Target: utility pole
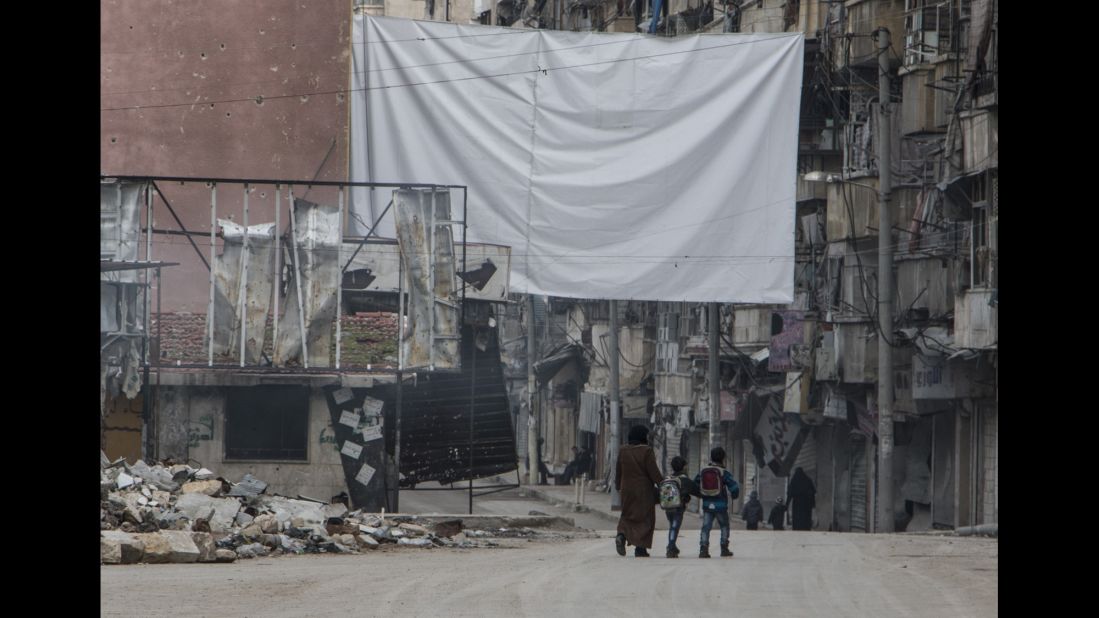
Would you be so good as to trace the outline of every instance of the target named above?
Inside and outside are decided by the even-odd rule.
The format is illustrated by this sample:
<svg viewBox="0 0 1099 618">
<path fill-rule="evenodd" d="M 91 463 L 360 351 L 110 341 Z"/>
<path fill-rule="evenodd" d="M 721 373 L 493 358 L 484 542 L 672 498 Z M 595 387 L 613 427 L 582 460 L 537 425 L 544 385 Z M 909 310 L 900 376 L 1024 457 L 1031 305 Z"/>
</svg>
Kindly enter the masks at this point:
<svg viewBox="0 0 1099 618">
<path fill-rule="evenodd" d="M 608 459 L 611 471 L 612 510 L 621 510 L 617 488 L 612 485 L 615 473 L 614 468 L 617 464 L 620 443 L 619 400 L 619 348 L 618 325 L 618 304 L 616 300 L 609 300 L 609 333 L 610 344 L 608 353 L 609 357 L 608 361 L 610 372 L 609 394 L 610 402 L 610 423 L 611 441 Z"/>
<path fill-rule="evenodd" d="M 877 30 L 879 54 L 879 183 L 878 288 L 877 295 L 879 327 L 878 352 L 878 508 L 880 531 L 894 532 L 893 495 L 893 350 L 888 338 L 892 336 L 893 324 L 893 271 L 892 214 L 890 202 L 891 182 L 891 129 L 889 59 L 890 35 L 888 29 L 882 27 Z"/>
<path fill-rule="evenodd" d="M 528 396 L 528 422 L 527 426 L 528 458 L 527 472 L 529 485 L 537 485 L 539 481 L 539 469 L 537 439 L 538 431 L 538 419 L 536 411 L 537 396 L 535 391 L 536 383 L 534 368 L 536 353 L 536 345 L 534 299 L 534 295 L 528 295 L 527 314 L 527 358 L 528 380 L 527 392 Z"/>
<path fill-rule="evenodd" d="M 709 365 L 710 414 L 708 431 L 709 445 L 710 449 L 721 444 L 719 421 L 720 417 L 720 384 L 719 347 L 719 303 L 711 302 L 708 307 Z M 708 452 L 703 455 L 708 457 Z"/>
</svg>

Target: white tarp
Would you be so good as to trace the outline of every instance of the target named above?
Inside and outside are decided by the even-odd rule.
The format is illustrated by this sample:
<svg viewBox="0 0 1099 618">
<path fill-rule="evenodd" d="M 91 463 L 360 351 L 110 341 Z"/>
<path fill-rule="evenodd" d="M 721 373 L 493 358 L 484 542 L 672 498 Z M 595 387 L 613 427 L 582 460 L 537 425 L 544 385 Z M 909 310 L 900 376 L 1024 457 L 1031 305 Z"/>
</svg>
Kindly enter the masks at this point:
<svg viewBox="0 0 1099 618">
<path fill-rule="evenodd" d="M 790 303 L 793 295 L 797 138 L 804 41 L 801 34 L 710 34 L 667 38 L 637 34 L 527 30 L 357 15 L 353 31 L 352 179 L 362 181 L 468 185 L 469 240 L 512 246 L 512 291 L 570 297 L 770 303 Z M 353 190 L 352 207 L 365 219 L 376 220 L 389 200 L 389 190 Z M 378 227 L 382 236 L 393 237 L 391 220 Z M 455 217 L 461 217 L 460 191 L 453 194 Z"/>
</svg>

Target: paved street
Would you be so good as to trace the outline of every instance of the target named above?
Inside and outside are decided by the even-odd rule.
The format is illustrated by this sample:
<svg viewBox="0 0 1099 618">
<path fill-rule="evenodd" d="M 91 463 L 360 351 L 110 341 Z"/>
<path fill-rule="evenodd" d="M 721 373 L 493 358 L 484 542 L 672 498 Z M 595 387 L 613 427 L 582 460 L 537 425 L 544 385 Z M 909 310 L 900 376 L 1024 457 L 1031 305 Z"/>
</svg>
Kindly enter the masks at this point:
<svg viewBox="0 0 1099 618">
<path fill-rule="evenodd" d="M 243 560 L 233 564 L 127 565 L 101 567 L 101 613 L 106 616 L 535 616 L 677 615 L 816 616 L 997 616 L 997 540 L 921 535 L 872 535 L 847 533 L 733 530 L 733 559 L 696 559 L 698 531 L 688 529 L 681 535 L 682 558 L 668 561 L 659 550 L 649 560 L 615 555 L 609 518 L 580 512 L 577 525 L 600 528 L 600 537 L 534 541 L 504 539 L 500 548 L 466 549 L 389 548 L 360 555 L 313 555 Z M 522 515 L 533 509 L 552 514 L 567 514 L 567 509 L 519 495 L 515 491 L 475 500 L 475 511 Z M 402 504 L 432 510 L 464 504 L 465 495 L 453 492 L 402 493 Z M 662 546 L 664 533 L 658 531 L 653 545 Z"/>
</svg>

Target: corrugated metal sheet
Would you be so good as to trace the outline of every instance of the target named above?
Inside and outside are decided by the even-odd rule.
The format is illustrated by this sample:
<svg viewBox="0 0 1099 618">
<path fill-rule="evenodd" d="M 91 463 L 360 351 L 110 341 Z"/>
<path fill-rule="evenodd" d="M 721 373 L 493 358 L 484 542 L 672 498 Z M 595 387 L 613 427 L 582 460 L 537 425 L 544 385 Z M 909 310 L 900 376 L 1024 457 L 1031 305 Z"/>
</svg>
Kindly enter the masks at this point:
<svg viewBox="0 0 1099 618">
<path fill-rule="evenodd" d="M 295 198 L 293 209 L 293 233 L 286 249 L 285 263 L 291 265 L 291 274 L 288 282 L 286 299 L 279 305 L 286 308 L 279 322 L 279 335 L 274 352 L 276 365 L 300 364 L 302 359 L 301 323 L 299 316 L 304 316 L 309 367 L 326 367 L 331 365 L 331 349 L 332 327 L 337 311 L 336 303 L 337 287 L 340 283 L 340 266 L 337 260 L 341 237 L 339 225 L 340 214 L 338 206 L 318 204 Z M 299 279 L 304 313 L 299 312 L 298 291 Z"/>
<path fill-rule="evenodd" d="M 817 467 L 817 447 L 815 438 L 810 431 L 802 443 L 794 464 L 794 469 L 801 467 L 804 471 L 815 484 L 817 483 L 817 477 L 816 473 Z"/>
<path fill-rule="evenodd" d="M 471 395 L 473 399 L 473 478 L 480 478 L 517 469 L 517 455 L 514 430 L 500 360 L 497 332 L 493 329 L 488 331 L 486 350 L 480 351 L 473 343 L 473 327 L 465 327 L 462 332 L 461 371 L 421 374 L 415 386 L 405 385 L 403 393 L 401 428 L 401 455 L 400 470 L 405 477 L 404 484 L 434 480 L 445 484 L 470 478 L 470 431 Z M 387 402 L 395 401 L 395 386 L 387 392 Z M 477 382 L 471 390 L 474 374 Z"/>
<path fill-rule="evenodd" d="M 958 299 L 954 317 L 955 339 L 959 347 L 976 348 L 986 348 L 996 345 L 998 341 L 998 309 L 989 304 L 995 290 L 969 290 Z"/>
<path fill-rule="evenodd" d="M 875 327 L 871 324 L 857 323 L 835 324 L 837 360 L 843 382 L 852 383 L 867 383 L 874 382 L 877 378 L 877 340 L 875 334 Z"/>
<path fill-rule="evenodd" d="M 695 396 L 693 385 L 693 377 L 689 374 L 655 375 L 655 397 L 657 402 L 664 405 L 681 406 L 688 406 L 693 405 Z"/>
<path fill-rule="evenodd" d="M 246 261 L 247 280 L 245 293 L 246 313 L 246 363 L 251 365 L 260 364 L 266 333 L 266 323 L 272 300 L 275 223 L 265 223 L 247 226 L 248 252 L 244 251 L 245 227 L 228 220 L 219 219 L 218 224 L 223 233 L 223 252 L 214 260 L 215 295 L 214 326 L 214 356 L 228 355 L 228 361 L 238 361 L 240 352 L 240 297 L 242 277 L 242 267 Z"/>
<path fill-rule="evenodd" d="M 459 297 L 455 267 L 453 237 L 449 222 L 451 218 L 450 195 L 448 191 L 400 189 L 393 192 L 395 219 L 408 293 L 408 305 L 401 361 L 403 368 L 457 369 L 459 365 L 458 344 Z"/>
<path fill-rule="evenodd" d="M 953 281 L 955 261 L 939 258 L 902 260 L 897 263 L 897 299 L 896 310 L 899 317 L 903 318 L 906 311 L 910 309 L 926 309 L 930 316 L 941 316 L 954 311 L 955 305 Z"/>
<path fill-rule="evenodd" d="M 867 491 L 868 467 L 866 457 L 866 449 L 860 441 L 854 447 L 851 452 L 852 459 L 850 466 L 850 505 L 849 509 L 850 521 L 850 531 L 868 532 L 867 505 L 868 498 Z"/>
<path fill-rule="evenodd" d="M 591 433 L 598 433 L 601 419 L 600 413 L 603 400 L 602 394 L 583 391 L 581 394 L 581 399 L 580 416 L 577 429 Z"/>
</svg>

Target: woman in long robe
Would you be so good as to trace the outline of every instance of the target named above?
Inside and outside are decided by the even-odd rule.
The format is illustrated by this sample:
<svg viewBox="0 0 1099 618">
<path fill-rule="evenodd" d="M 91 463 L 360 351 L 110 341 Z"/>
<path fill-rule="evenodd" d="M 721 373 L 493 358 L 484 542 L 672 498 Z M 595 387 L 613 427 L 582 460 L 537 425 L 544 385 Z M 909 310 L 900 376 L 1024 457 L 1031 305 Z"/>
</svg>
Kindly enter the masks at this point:
<svg viewBox="0 0 1099 618">
<path fill-rule="evenodd" d="M 806 530 L 812 529 L 812 510 L 815 506 L 815 487 L 802 468 L 798 466 L 789 483 L 787 500 L 792 518 L 792 530 Z"/>
<path fill-rule="evenodd" d="M 647 549 L 651 548 L 656 521 L 656 486 L 663 480 L 652 449 L 647 443 L 648 428 L 636 425 L 629 432 L 627 446 L 621 447 L 616 464 L 615 485 L 621 496 L 621 513 L 617 528 L 616 551 L 624 557 L 627 543 L 635 546 L 635 557 L 648 557 Z"/>
</svg>

